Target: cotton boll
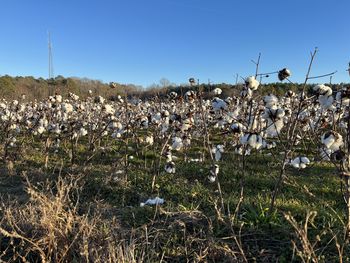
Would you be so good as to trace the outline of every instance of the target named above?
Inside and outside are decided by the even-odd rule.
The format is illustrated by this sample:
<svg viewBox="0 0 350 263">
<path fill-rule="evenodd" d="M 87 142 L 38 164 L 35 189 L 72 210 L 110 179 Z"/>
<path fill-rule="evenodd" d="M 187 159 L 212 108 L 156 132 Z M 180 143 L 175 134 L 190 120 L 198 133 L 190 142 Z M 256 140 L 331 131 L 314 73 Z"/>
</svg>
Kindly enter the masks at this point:
<svg viewBox="0 0 350 263">
<path fill-rule="evenodd" d="M 72 112 L 73 110 L 73 106 L 69 103 L 62 103 L 61 106 L 62 111 L 65 113 L 67 113 L 67 114 Z"/>
<path fill-rule="evenodd" d="M 212 152 L 215 156 L 215 160 L 217 161 L 221 160 L 222 154 L 224 151 L 224 146 L 222 145 L 218 145 L 212 148 Z"/>
<path fill-rule="evenodd" d="M 310 164 L 310 160 L 306 157 L 300 157 L 301 162 L 305 164 Z"/>
<path fill-rule="evenodd" d="M 319 85 L 317 85 L 313 87 L 313 91 L 320 95 L 327 96 L 331 96 L 332 94 L 332 89 L 329 87 L 325 85 L 321 84 Z"/>
<path fill-rule="evenodd" d="M 337 137 L 337 138 L 333 144 L 332 144 L 330 148 L 333 152 L 339 150 L 340 148 L 343 144 L 343 139 L 341 135 L 339 136 L 341 137 Z"/>
<path fill-rule="evenodd" d="M 277 137 L 278 135 L 281 131 L 284 126 L 284 123 L 282 119 L 274 121 L 269 120 L 266 128 L 265 133 L 267 137 L 272 138 Z"/>
<path fill-rule="evenodd" d="M 211 175 L 216 176 L 218 175 L 219 171 L 219 165 L 216 164 L 212 166 L 210 172 Z"/>
<path fill-rule="evenodd" d="M 196 95 L 194 91 L 190 90 L 191 91 L 187 91 L 185 94 L 185 98 L 187 102 L 192 103 L 193 103 L 196 97 Z"/>
<path fill-rule="evenodd" d="M 278 103 L 278 99 L 275 95 L 271 94 L 264 96 L 263 100 L 266 108 L 272 108 L 276 107 Z"/>
<path fill-rule="evenodd" d="M 104 112 L 107 114 L 113 115 L 115 113 L 115 109 L 110 105 L 109 104 L 105 104 L 103 107 Z"/>
<path fill-rule="evenodd" d="M 161 114 L 162 113 L 158 112 L 157 113 L 152 115 L 151 120 L 151 122 L 155 124 L 159 124 L 161 120 L 162 116 L 161 118 Z"/>
<path fill-rule="evenodd" d="M 278 108 L 280 109 L 277 109 L 275 113 L 276 119 L 280 119 L 284 117 L 285 115 L 285 110 Z"/>
<path fill-rule="evenodd" d="M 153 145 L 154 141 L 154 140 L 153 136 L 146 136 L 145 141 L 145 143 L 149 145 Z"/>
<path fill-rule="evenodd" d="M 216 180 L 216 176 L 210 175 L 209 174 L 208 178 L 211 183 L 214 183 Z"/>
<path fill-rule="evenodd" d="M 294 159 L 289 163 L 295 168 L 302 169 L 306 168 L 307 164 L 310 164 L 310 160 L 306 157 L 298 157 Z"/>
<path fill-rule="evenodd" d="M 208 177 L 209 181 L 213 183 L 214 182 L 215 182 L 219 172 L 219 165 L 216 164 L 212 166 L 210 170 L 210 175 Z"/>
<path fill-rule="evenodd" d="M 71 99 L 75 101 L 78 101 L 79 100 L 79 96 L 76 95 L 72 93 L 70 93 L 68 94 Z"/>
<path fill-rule="evenodd" d="M 350 104 L 350 87 L 345 87 L 336 93 L 336 99 L 337 103 L 342 105 L 343 106 L 349 106 Z"/>
<path fill-rule="evenodd" d="M 241 144 L 246 145 L 246 144 L 250 146 L 251 148 L 255 149 L 259 149 L 262 147 L 263 143 L 263 139 L 259 134 L 253 133 L 246 133 L 240 137 L 240 140 Z"/>
<path fill-rule="evenodd" d="M 244 126 L 240 123 L 233 123 L 230 127 L 231 131 L 234 133 L 239 133 L 243 132 Z"/>
<path fill-rule="evenodd" d="M 248 143 L 254 150 L 254 148 L 258 148 L 257 142 L 258 144 L 258 139 L 256 134 L 250 134 L 249 138 L 248 139 Z"/>
<path fill-rule="evenodd" d="M 149 199 L 145 202 L 141 202 L 140 205 L 142 207 L 146 205 L 160 205 L 164 203 L 165 202 L 164 199 L 157 197 L 156 198 L 150 199 Z"/>
<path fill-rule="evenodd" d="M 114 131 L 111 135 L 112 138 L 120 138 L 122 134 L 120 131 Z"/>
<path fill-rule="evenodd" d="M 246 87 L 252 90 L 253 91 L 258 89 L 260 83 L 256 80 L 254 76 L 249 76 L 251 77 L 246 78 L 245 83 Z"/>
<path fill-rule="evenodd" d="M 85 128 L 81 127 L 83 128 L 80 128 L 79 132 L 79 136 L 84 136 L 88 134 L 88 132 Z"/>
<path fill-rule="evenodd" d="M 290 98 L 292 98 L 296 96 L 295 92 L 291 90 L 288 90 L 285 95 L 285 97 Z"/>
<path fill-rule="evenodd" d="M 37 133 L 41 134 L 45 132 L 45 128 L 43 126 L 39 126 L 37 129 Z"/>
<path fill-rule="evenodd" d="M 240 137 L 240 143 L 244 145 L 248 143 L 248 141 L 250 134 L 248 133 L 244 134 Z"/>
<path fill-rule="evenodd" d="M 275 121 L 276 120 L 282 119 L 285 115 L 285 110 L 284 110 L 280 108 L 265 108 L 264 112 L 262 116 L 262 118 L 267 120 L 271 120 L 271 122 Z"/>
<path fill-rule="evenodd" d="M 175 173 L 175 163 L 171 161 L 172 162 L 167 162 L 164 168 L 166 169 L 164 170 L 168 173 L 173 174 Z"/>
<path fill-rule="evenodd" d="M 239 155 L 243 155 L 243 147 L 240 145 L 234 148 L 234 153 Z"/>
<path fill-rule="evenodd" d="M 244 87 L 240 93 L 240 96 L 243 98 L 250 99 L 252 96 L 252 90 L 248 88 L 245 87 L 245 89 Z"/>
<path fill-rule="evenodd" d="M 329 96 L 325 95 L 320 95 L 318 99 L 319 102 L 322 109 L 325 110 L 330 109 L 332 106 L 334 99 L 332 95 Z"/>
<path fill-rule="evenodd" d="M 321 138 L 321 142 L 326 146 L 324 147 L 330 148 L 331 146 L 335 141 L 335 137 L 332 133 L 328 132 L 328 133 L 323 134 Z"/>
<path fill-rule="evenodd" d="M 257 134 L 252 134 L 248 140 L 248 144 L 254 149 L 254 148 L 256 149 L 260 149 L 262 145 L 263 141 L 261 136 Z"/>
<path fill-rule="evenodd" d="M 216 88 L 212 91 L 214 95 L 220 95 L 222 92 L 223 91 L 219 88 Z"/>
<path fill-rule="evenodd" d="M 175 92 L 171 92 L 170 94 L 169 92 L 169 97 L 172 99 L 174 99 L 179 95 Z"/>
<path fill-rule="evenodd" d="M 216 150 L 215 155 L 215 160 L 217 161 L 221 160 L 222 155 L 220 151 Z"/>
<path fill-rule="evenodd" d="M 321 137 L 321 141 L 324 146 L 334 152 L 335 151 L 339 150 L 339 149 L 343 144 L 343 140 L 342 136 L 338 133 L 334 131 L 324 133 Z"/>
<path fill-rule="evenodd" d="M 10 130 L 14 130 L 18 127 L 17 126 L 14 122 L 13 124 L 10 124 L 8 128 Z"/>
<path fill-rule="evenodd" d="M 174 137 L 172 141 L 173 141 L 171 148 L 174 150 L 179 151 L 182 149 L 183 145 L 182 139 L 179 137 Z"/>
<path fill-rule="evenodd" d="M 140 120 L 141 127 L 144 128 L 148 128 L 149 124 L 148 119 L 146 116 L 143 116 Z"/>
<path fill-rule="evenodd" d="M 218 151 L 222 153 L 224 152 L 224 145 L 218 145 L 216 146 L 217 150 Z"/>
<path fill-rule="evenodd" d="M 7 107 L 7 105 L 3 102 L 0 103 L 0 108 L 2 109 L 6 109 Z"/>
<path fill-rule="evenodd" d="M 171 150 L 168 150 L 165 154 L 166 158 L 166 162 L 171 162 L 173 160 L 173 156 L 172 155 Z"/>
<path fill-rule="evenodd" d="M 14 147 L 16 145 L 17 139 L 14 137 L 13 136 L 10 140 L 9 145 L 10 147 Z"/>
<path fill-rule="evenodd" d="M 267 149 L 271 149 L 276 147 L 276 142 L 271 142 L 273 143 L 267 143 L 266 146 Z"/>
<path fill-rule="evenodd" d="M 55 95 L 54 98 L 57 103 L 61 103 L 63 98 L 62 97 L 61 95 Z"/>
<path fill-rule="evenodd" d="M 302 163 L 300 163 L 300 167 L 299 165 L 300 169 L 305 169 L 306 168 L 306 164 Z"/>
<path fill-rule="evenodd" d="M 300 166 L 300 159 L 298 158 L 296 158 L 292 160 L 290 164 L 295 168 L 299 168 Z"/>
<path fill-rule="evenodd" d="M 289 69 L 285 68 L 284 68 L 278 72 L 278 78 L 281 82 L 282 81 L 291 76 L 291 73 Z"/>
<path fill-rule="evenodd" d="M 103 104 L 105 100 L 102 96 L 97 96 L 96 98 L 95 96 L 94 102 L 96 103 Z"/>
<path fill-rule="evenodd" d="M 123 126 L 121 122 L 117 121 L 113 121 L 109 123 L 108 128 L 114 130 L 112 129 L 122 130 Z"/>
<path fill-rule="evenodd" d="M 212 106 L 215 111 L 224 110 L 227 108 L 227 103 L 223 100 L 219 98 L 215 97 L 212 101 Z"/>
</svg>

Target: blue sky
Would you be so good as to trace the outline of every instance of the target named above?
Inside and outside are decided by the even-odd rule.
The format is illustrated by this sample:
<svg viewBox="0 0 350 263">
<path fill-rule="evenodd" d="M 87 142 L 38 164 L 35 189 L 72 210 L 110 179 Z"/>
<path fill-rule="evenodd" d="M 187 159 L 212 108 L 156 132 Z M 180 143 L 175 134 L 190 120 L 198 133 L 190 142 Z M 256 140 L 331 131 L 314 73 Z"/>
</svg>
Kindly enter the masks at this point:
<svg viewBox="0 0 350 263">
<path fill-rule="evenodd" d="M 74 0 L 2 0 L 0 20 L 0 75 L 48 77 L 47 31 L 50 31 L 53 44 L 54 75 L 86 77 L 107 82 L 132 83 L 145 86 L 156 83 L 163 77 L 175 83 L 184 83 L 192 76 L 204 83 L 210 80 L 216 83 L 234 83 L 236 73 L 245 76 L 253 74 L 255 70 L 252 60 L 261 52 L 261 71 L 267 72 L 286 67 L 290 68 L 293 75 L 291 79 L 297 82 L 303 81 L 311 52 L 316 45 L 319 50 L 312 73 L 317 75 L 339 70 L 333 78 L 333 82 L 349 82 L 350 78 L 345 70 L 350 59 L 350 29 L 349 24 L 350 0 L 327 1 L 303 0 L 288 1 L 262 0 L 249 1 L 217 0 Z M 276 81 L 276 77 L 271 77 L 269 81 Z"/>
</svg>

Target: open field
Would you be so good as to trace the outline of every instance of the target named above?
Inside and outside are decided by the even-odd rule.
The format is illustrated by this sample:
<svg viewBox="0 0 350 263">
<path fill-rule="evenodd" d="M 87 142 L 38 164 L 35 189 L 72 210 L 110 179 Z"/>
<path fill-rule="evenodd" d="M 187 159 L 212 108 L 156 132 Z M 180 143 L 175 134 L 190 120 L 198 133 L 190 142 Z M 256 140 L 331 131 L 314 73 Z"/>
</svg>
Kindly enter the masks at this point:
<svg viewBox="0 0 350 263">
<path fill-rule="evenodd" d="M 110 102 L 101 97 L 78 98 L 74 93 L 62 98 L 59 94 L 39 102 L 2 101 L 0 105 L 2 157 L 0 185 L 1 202 L 0 241 L 1 250 L 0 259 L 6 262 L 252 262 L 349 262 L 349 190 L 348 169 L 349 90 L 345 87 L 337 91 L 323 85 L 317 85 L 312 90 L 313 94 L 288 92 L 280 97 L 255 91 L 260 84 L 253 78 L 248 78 L 240 94 L 230 98 L 222 96 L 219 89 L 208 92 L 194 86 L 182 96 L 171 91 L 166 98 L 153 97 L 144 101 L 123 97 Z"/>
</svg>

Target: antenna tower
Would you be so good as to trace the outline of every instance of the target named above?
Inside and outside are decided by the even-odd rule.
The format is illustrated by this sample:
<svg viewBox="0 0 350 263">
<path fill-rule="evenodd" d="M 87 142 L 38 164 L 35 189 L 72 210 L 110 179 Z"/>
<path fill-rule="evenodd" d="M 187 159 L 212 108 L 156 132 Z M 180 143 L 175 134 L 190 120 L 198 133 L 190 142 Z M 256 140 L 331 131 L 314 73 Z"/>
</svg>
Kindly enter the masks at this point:
<svg viewBox="0 0 350 263">
<path fill-rule="evenodd" d="M 48 61 L 49 59 L 48 63 L 49 79 L 50 79 L 54 77 L 53 68 L 53 62 L 52 53 L 52 49 L 51 36 L 49 31 L 48 34 Z"/>
</svg>

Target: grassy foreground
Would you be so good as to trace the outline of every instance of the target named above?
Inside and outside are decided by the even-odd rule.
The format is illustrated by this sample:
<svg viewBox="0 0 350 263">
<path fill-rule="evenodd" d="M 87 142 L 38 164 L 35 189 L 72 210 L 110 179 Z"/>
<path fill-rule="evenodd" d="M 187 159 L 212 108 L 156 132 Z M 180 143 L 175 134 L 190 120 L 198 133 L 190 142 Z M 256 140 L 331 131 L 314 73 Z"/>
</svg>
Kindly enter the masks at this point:
<svg viewBox="0 0 350 263">
<path fill-rule="evenodd" d="M 159 158 L 159 154 L 150 150 L 138 152 L 136 145 L 123 146 L 118 143 L 96 149 L 93 155 L 86 161 L 84 144 L 79 145 L 77 157 L 74 164 L 70 164 L 68 154 L 63 150 L 50 154 L 49 168 L 44 168 L 45 159 L 39 141 L 33 141 L 32 147 L 23 149 L 13 164 L 1 164 L 0 191 L 1 197 L 0 260 L 6 262 L 198 262 L 312 262 L 316 260 L 323 262 L 339 262 L 340 252 L 344 261 L 349 261 L 350 250 L 344 233 L 345 207 L 342 197 L 340 179 L 336 177 L 332 166 L 324 163 L 315 163 L 303 170 L 288 168 L 286 181 L 276 203 L 276 212 L 269 212 L 272 191 L 278 176 L 278 166 L 270 156 L 252 153 L 247 159 L 244 175 L 244 199 L 239 202 L 242 173 L 242 157 L 226 150 L 220 163 L 220 181 L 225 209 L 220 209 L 220 195 L 216 184 L 208 181 L 210 162 L 185 162 L 183 153 L 179 152 L 175 175 L 164 172 L 164 160 Z M 165 203 L 161 205 L 140 207 L 140 203 L 157 196 L 164 198 Z M 203 149 L 194 146 L 186 158 L 198 158 L 198 153 Z M 155 186 L 152 191 L 152 178 L 156 174 Z M 279 154 L 277 148 L 274 154 Z"/>
</svg>

